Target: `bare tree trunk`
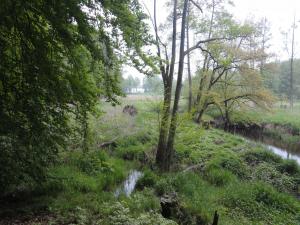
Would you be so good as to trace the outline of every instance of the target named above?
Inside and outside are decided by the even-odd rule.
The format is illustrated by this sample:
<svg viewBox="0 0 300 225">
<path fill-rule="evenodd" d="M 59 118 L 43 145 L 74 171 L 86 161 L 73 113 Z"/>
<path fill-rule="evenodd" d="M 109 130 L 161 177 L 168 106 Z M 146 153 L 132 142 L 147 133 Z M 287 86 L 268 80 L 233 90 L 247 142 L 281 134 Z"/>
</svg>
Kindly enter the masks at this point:
<svg viewBox="0 0 300 225">
<path fill-rule="evenodd" d="M 166 160 L 167 156 L 166 151 L 166 144 L 168 135 L 169 121 L 170 116 L 171 96 L 171 91 L 170 87 L 165 87 L 164 90 L 164 99 L 163 106 L 162 117 L 160 123 L 160 127 L 158 144 L 156 158 L 156 162 L 159 167 L 160 168 L 164 168 L 164 164 Z"/>
<path fill-rule="evenodd" d="M 164 82 L 164 96 L 163 109 L 160 128 L 158 146 L 157 145 L 156 163 L 161 170 L 169 170 L 170 164 L 165 162 L 170 161 L 168 156 L 167 145 L 169 130 L 170 110 L 171 106 L 172 84 L 175 64 L 176 56 L 176 36 L 177 28 L 176 30 L 177 20 L 177 0 L 174 0 L 173 17 L 173 22 L 172 45 L 172 53 L 170 65 L 170 69 L 169 73 L 164 73 L 161 68 L 162 77 Z M 158 39 L 156 19 L 156 0 L 154 0 L 154 19 L 157 42 L 159 41 Z"/>
<path fill-rule="evenodd" d="M 188 75 L 189 92 L 188 101 L 188 112 L 191 112 L 192 106 L 192 85 L 191 70 L 190 53 L 188 53 L 187 56 Z M 187 45 L 187 49 L 189 49 L 189 8 L 188 6 L 187 17 L 187 22 L 186 35 Z"/>
<path fill-rule="evenodd" d="M 181 33 L 180 46 L 179 60 L 178 69 L 177 86 L 176 84 L 175 96 L 172 114 L 171 122 L 169 132 L 167 147 L 168 158 L 165 163 L 166 163 L 166 169 L 169 170 L 174 153 L 174 139 L 177 126 L 178 108 L 182 84 L 182 80 L 184 64 L 184 55 L 185 41 L 185 37 L 186 21 L 188 4 L 188 0 L 185 0 L 182 15 Z"/>
<path fill-rule="evenodd" d="M 224 129 L 225 131 L 229 131 L 230 121 L 228 108 L 228 104 L 226 100 L 224 104 L 225 108 L 225 114 L 224 118 L 225 116 L 224 120 L 225 118 L 224 125 Z"/>
<path fill-rule="evenodd" d="M 195 120 L 196 123 L 201 124 L 201 120 L 204 113 L 207 108 L 208 107 L 207 102 L 205 102 L 199 111 Z"/>
<path fill-rule="evenodd" d="M 294 99 L 293 98 L 294 92 L 293 88 L 294 89 L 293 85 L 294 79 L 293 80 L 294 74 L 294 65 L 293 67 L 294 61 L 294 47 L 295 31 L 295 14 L 294 16 L 293 26 L 292 33 L 292 47 L 291 51 L 290 68 L 290 88 L 289 93 L 290 91 L 289 95 L 290 99 L 290 106 L 291 110 L 293 107 L 293 103 Z"/>
</svg>

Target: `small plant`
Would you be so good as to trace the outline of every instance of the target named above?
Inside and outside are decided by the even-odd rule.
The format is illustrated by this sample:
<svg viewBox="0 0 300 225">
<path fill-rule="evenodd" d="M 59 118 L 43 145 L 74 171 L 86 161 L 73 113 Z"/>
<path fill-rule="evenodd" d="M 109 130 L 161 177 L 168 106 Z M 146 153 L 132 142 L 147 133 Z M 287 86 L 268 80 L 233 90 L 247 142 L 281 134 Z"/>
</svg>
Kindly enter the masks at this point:
<svg viewBox="0 0 300 225">
<path fill-rule="evenodd" d="M 241 156 L 249 165 L 254 165 L 258 164 L 262 162 L 267 162 L 275 164 L 283 162 L 281 157 L 271 152 L 264 149 L 258 148 L 257 149 L 251 150 L 249 150 L 243 153 Z"/>
<path fill-rule="evenodd" d="M 156 174 L 149 170 L 146 170 L 143 175 L 138 181 L 136 185 L 136 188 L 140 190 L 144 189 L 146 187 L 151 187 L 155 186 L 155 185 L 157 182 L 158 178 Z"/>
<path fill-rule="evenodd" d="M 285 160 L 280 164 L 278 165 L 278 169 L 283 173 L 288 173 L 286 174 L 293 175 L 300 174 L 300 168 L 296 161 L 294 160 Z"/>
<path fill-rule="evenodd" d="M 205 176 L 208 181 L 212 184 L 218 186 L 223 186 L 233 182 L 237 179 L 236 178 L 231 172 L 227 170 L 217 169 L 212 169 L 208 171 L 207 171 Z"/>
<path fill-rule="evenodd" d="M 247 168 L 245 164 L 239 157 L 234 154 L 230 152 L 224 152 L 219 152 L 214 155 L 211 160 L 209 160 L 206 166 L 206 170 L 209 171 L 212 169 L 224 169 L 236 175 L 241 178 L 246 178 L 247 176 Z"/>
</svg>

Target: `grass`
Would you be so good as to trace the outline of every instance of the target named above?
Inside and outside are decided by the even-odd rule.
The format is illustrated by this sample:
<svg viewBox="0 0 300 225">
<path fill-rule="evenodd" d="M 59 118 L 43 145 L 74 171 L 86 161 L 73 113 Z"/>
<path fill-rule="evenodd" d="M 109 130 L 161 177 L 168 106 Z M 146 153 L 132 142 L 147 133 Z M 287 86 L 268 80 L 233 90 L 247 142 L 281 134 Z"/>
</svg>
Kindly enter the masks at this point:
<svg viewBox="0 0 300 225">
<path fill-rule="evenodd" d="M 102 109 L 108 113 L 99 118 L 91 118 L 92 151 L 85 153 L 78 151 L 70 151 L 62 153 L 60 162 L 48 171 L 48 178 L 40 185 L 28 187 L 11 198 L 7 203 L 0 208 L 0 216 L 10 216 L 19 219 L 20 214 L 35 217 L 43 212 L 47 214 L 47 218 L 36 224 L 68 224 L 139 225 L 211 224 L 215 209 L 220 215 L 219 225 L 243 224 L 271 224 L 277 225 L 284 224 L 300 224 L 300 204 L 295 195 L 300 194 L 300 168 L 294 161 L 284 160 L 266 149 L 262 146 L 216 129 L 205 130 L 193 123 L 184 115 L 179 118 L 181 122 L 176 135 L 175 149 L 176 151 L 173 171 L 166 173 L 161 173 L 153 168 L 154 152 L 158 134 L 158 117 L 157 110 L 159 103 L 157 99 L 149 99 L 145 101 L 136 96 L 117 108 L 112 108 L 108 105 L 104 105 Z M 116 198 L 113 193 L 133 168 L 143 171 L 143 175 L 138 182 L 136 189 L 130 197 L 122 196 Z M 176 192 L 178 203 L 171 220 L 163 218 L 160 212 L 160 196 Z M 138 110 L 138 116 L 132 117 L 122 114 L 122 107 L 126 104 L 134 104 Z M 117 136 L 116 146 L 105 150 L 97 148 L 98 144 L 112 139 Z M 185 169 L 195 165 L 199 166 L 192 170 L 185 171 Z"/>
<path fill-rule="evenodd" d="M 239 111 L 235 111 L 232 116 L 231 120 L 235 123 L 254 124 L 272 124 L 277 125 L 288 128 L 294 133 L 299 133 L 300 131 L 300 116 L 299 118 L 300 110 L 300 104 L 296 104 L 294 108 L 292 110 L 290 109 L 283 109 L 277 106 L 274 106 L 274 107 L 271 111 L 267 112 L 265 110 L 255 109 Z M 217 113 L 212 113 L 214 117 L 218 115 Z"/>
</svg>

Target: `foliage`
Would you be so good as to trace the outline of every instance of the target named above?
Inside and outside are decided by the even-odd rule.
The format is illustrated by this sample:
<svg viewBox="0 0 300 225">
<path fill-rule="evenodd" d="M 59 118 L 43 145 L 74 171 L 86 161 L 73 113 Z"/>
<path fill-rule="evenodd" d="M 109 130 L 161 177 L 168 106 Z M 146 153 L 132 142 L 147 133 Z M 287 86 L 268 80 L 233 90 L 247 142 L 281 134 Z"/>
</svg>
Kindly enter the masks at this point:
<svg viewBox="0 0 300 225">
<path fill-rule="evenodd" d="M 134 89 L 138 90 L 136 89 L 139 87 L 140 83 L 140 82 L 139 78 L 135 78 L 131 75 L 130 74 L 127 78 L 123 78 L 122 81 L 122 85 L 121 83 L 123 91 L 128 94 L 133 93 L 134 93 Z"/>
<path fill-rule="evenodd" d="M 163 88 L 162 82 L 160 78 L 156 76 L 152 76 L 154 77 L 148 77 L 144 78 L 143 83 L 143 87 L 145 91 L 145 93 L 162 94 Z"/>
<path fill-rule="evenodd" d="M 1 159 L 0 190 L 6 189 L 10 186 L 29 180 L 41 180 L 44 176 L 46 168 L 54 162 L 59 150 L 66 148 L 66 140 L 71 133 L 76 128 L 83 140 L 82 147 L 87 148 L 88 125 L 87 121 L 88 113 L 95 111 L 95 105 L 100 96 L 111 102 L 117 102 L 116 96 L 121 94 L 118 86 L 120 74 L 121 53 L 128 56 L 137 68 L 141 67 L 149 71 L 149 66 L 155 67 L 150 58 L 146 56 L 142 50 L 143 45 L 147 44 L 151 39 L 147 31 L 147 25 L 142 21 L 146 18 L 138 2 L 134 0 L 121 2 L 109 1 L 38 1 L 3 0 L 0 4 L 0 75 L 0 137 Z M 70 122 L 75 119 L 75 124 Z"/>
<path fill-rule="evenodd" d="M 299 224 L 299 202 L 294 195 L 298 193 L 295 188 L 299 187 L 299 167 L 292 162 L 282 159 L 261 146 L 237 136 L 215 129 L 202 130 L 196 123 L 182 123 L 178 130 L 175 146 L 176 152 L 176 166 L 172 172 L 164 173 L 151 169 L 145 164 L 126 161 L 117 157 L 114 153 L 116 148 L 106 150 L 113 156 L 106 154 L 104 150 L 86 153 L 78 152 L 65 152 L 58 164 L 49 170 L 47 181 L 32 187 L 36 187 L 26 194 L 15 192 L 13 196 L 18 196 L 12 205 L 6 203 L 0 206 L 0 216 L 5 215 L 10 208 L 12 217 L 17 217 L 15 212 L 23 212 L 38 215 L 41 209 L 48 211 L 51 215 L 49 223 L 58 224 L 161 224 L 177 224 L 162 217 L 160 211 L 160 197 L 165 194 L 176 193 L 178 204 L 178 212 L 182 214 L 178 218 L 172 217 L 179 223 L 192 225 L 198 224 L 211 224 L 214 213 L 216 209 L 220 215 L 219 222 L 226 225 L 239 224 L 275 224 Z M 138 106 L 140 114 L 136 117 L 133 136 L 122 136 L 123 129 L 119 129 L 117 144 L 121 146 L 118 151 L 123 151 L 133 146 L 150 145 L 155 146 L 155 132 L 156 115 L 149 109 L 152 105 L 142 103 L 139 98 L 134 98 L 136 102 L 129 102 Z M 115 197 L 114 192 L 122 182 L 133 167 L 140 170 L 142 168 L 144 175 L 138 182 L 136 190 L 128 197 L 124 196 Z M 109 126 L 103 126 L 100 133 L 97 129 L 96 135 L 110 133 Z M 143 118 L 147 118 L 147 127 Z M 122 116 L 122 109 L 118 111 Z M 107 125 L 112 122 L 107 120 Z M 198 166 L 188 170 L 192 166 Z"/>
<path fill-rule="evenodd" d="M 164 218 L 159 214 L 154 212 L 149 211 L 151 212 L 141 214 L 137 217 L 132 217 L 131 213 L 130 215 L 130 210 L 119 203 L 117 203 L 111 206 L 105 206 L 109 209 L 106 211 L 109 211 L 109 215 L 108 219 L 101 220 L 101 224 L 106 225 L 154 225 L 158 224 L 165 225 L 176 225 L 175 221 L 168 220 Z"/>
<path fill-rule="evenodd" d="M 142 190 L 146 187 L 154 187 L 156 185 L 158 178 L 154 173 L 148 170 L 144 171 L 143 175 L 138 181 L 136 185 L 136 188 L 140 190 Z"/>
</svg>

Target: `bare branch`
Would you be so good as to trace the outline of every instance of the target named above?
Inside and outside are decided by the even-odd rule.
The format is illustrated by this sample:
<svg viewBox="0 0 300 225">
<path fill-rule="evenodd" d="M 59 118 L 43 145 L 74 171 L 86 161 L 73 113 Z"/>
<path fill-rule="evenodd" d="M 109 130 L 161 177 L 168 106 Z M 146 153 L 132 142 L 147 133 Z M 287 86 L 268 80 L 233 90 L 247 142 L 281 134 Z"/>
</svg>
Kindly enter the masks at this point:
<svg viewBox="0 0 300 225">
<path fill-rule="evenodd" d="M 194 1 L 195 0 L 190 0 L 191 3 L 198 8 L 201 12 L 202 14 L 203 12 L 203 11 L 199 4 Z"/>
<path fill-rule="evenodd" d="M 205 40 L 201 40 L 197 42 L 194 46 L 186 50 L 184 53 L 186 55 L 192 51 L 196 49 L 201 48 L 201 44 L 202 44 L 215 41 L 222 40 L 232 40 L 232 38 L 220 37 L 218 38 L 209 38 Z"/>
</svg>

